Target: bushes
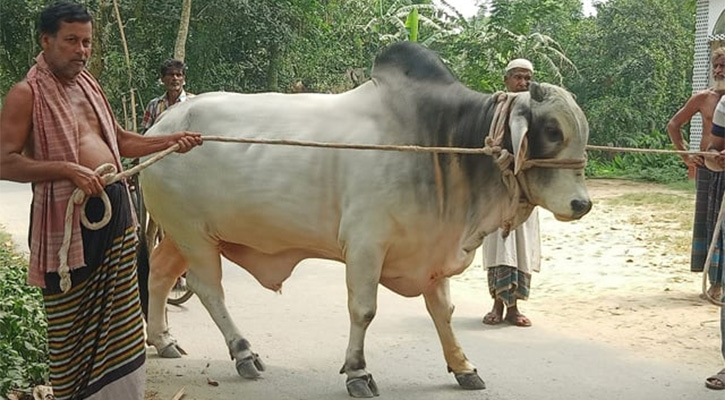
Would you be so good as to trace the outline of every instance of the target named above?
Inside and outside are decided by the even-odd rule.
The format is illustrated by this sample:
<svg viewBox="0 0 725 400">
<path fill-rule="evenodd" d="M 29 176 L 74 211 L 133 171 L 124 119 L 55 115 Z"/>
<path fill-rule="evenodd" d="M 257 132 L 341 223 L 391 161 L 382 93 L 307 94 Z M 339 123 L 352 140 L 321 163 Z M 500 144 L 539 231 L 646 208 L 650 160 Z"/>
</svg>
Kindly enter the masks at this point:
<svg viewBox="0 0 725 400">
<path fill-rule="evenodd" d="M 24 390 L 48 382 L 48 354 L 46 338 L 47 324 L 43 307 L 42 295 L 40 289 L 26 285 L 27 263 L 23 257 L 14 253 L 8 235 L 0 231 L 0 300 L 0 379 L 0 398 L 6 397 L 9 390 L 14 389 Z"/>
<path fill-rule="evenodd" d="M 616 153 L 590 152 L 586 172 L 587 176 L 605 178 L 618 177 L 637 180 L 651 181 L 661 183 L 666 183 L 682 182 L 687 180 L 687 168 L 679 156 L 671 154 L 635 153 Z M 667 134 L 657 130 L 652 130 L 649 135 L 642 135 L 634 139 L 625 140 L 625 147 L 647 149 L 674 149 Z"/>
</svg>

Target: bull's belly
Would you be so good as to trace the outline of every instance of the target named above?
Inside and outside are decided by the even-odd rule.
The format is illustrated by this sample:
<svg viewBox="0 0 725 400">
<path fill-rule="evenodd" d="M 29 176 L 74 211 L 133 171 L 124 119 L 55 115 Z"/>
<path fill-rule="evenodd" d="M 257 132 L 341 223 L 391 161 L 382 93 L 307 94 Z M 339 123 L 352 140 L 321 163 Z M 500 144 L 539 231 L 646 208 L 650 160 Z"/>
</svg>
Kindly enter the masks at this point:
<svg viewBox="0 0 725 400">
<path fill-rule="evenodd" d="M 438 283 L 442 279 L 462 273 L 472 262 L 475 251 L 467 251 L 463 249 L 460 241 L 447 237 L 441 237 L 437 235 L 432 235 L 423 243 L 416 243 L 414 247 L 409 243 L 402 244 L 398 247 L 393 246 L 389 251 L 389 256 L 383 265 L 380 283 L 392 291 L 406 297 L 413 297 L 424 293 Z"/>
<path fill-rule="evenodd" d="M 384 265 L 380 282 L 384 286 L 394 292 L 403 296 L 409 297 L 413 297 L 421 295 L 434 286 L 442 279 L 462 273 L 470 264 L 472 257 L 470 259 L 466 258 L 462 258 L 455 262 L 441 263 L 428 263 L 421 259 L 419 264 L 393 265 Z"/>
<path fill-rule="evenodd" d="M 212 243 L 224 257 L 248 271 L 263 287 L 276 291 L 281 289 L 283 283 L 302 260 L 310 258 L 320 258 L 346 263 L 343 246 L 338 236 L 339 223 L 332 221 L 310 225 L 291 224 L 288 218 L 286 224 L 276 224 L 271 221 L 260 220 L 257 216 L 240 214 L 218 221 L 201 218 L 197 220 L 192 217 L 170 223 L 168 233 L 174 239 L 182 242 L 182 248 L 192 248 L 200 243 Z M 458 240 L 442 239 L 440 235 L 419 236 L 414 242 L 390 237 L 381 273 L 380 283 L 392 291 L 406 297 L 414 297 L 423 293 L 444 278 L 461 273 L 472 262 L 472 254 L 466 253 Z M 375 270 L 376 266 L 370 265 L 370 270 Z"/>
</svg>

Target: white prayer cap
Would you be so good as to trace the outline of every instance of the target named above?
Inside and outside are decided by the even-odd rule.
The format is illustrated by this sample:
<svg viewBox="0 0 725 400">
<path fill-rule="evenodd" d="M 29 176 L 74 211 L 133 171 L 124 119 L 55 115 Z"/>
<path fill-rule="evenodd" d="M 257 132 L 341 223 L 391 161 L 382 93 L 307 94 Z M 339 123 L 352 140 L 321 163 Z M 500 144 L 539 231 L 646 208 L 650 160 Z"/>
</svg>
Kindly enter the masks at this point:
<svg viewBox="0 0 725 400">
<path fill-rule="evenodd" d="M 518 68 L 523 69 L 530 70 L 528 71 L 534 72 L 534 68 L 532 63 L 528 60 L 523 58 L 519 58 L 517 59 L 511 60 L 508 64 L 505 69 L 505 72 L 508 72 L 512 69 Z"/>
</svg>

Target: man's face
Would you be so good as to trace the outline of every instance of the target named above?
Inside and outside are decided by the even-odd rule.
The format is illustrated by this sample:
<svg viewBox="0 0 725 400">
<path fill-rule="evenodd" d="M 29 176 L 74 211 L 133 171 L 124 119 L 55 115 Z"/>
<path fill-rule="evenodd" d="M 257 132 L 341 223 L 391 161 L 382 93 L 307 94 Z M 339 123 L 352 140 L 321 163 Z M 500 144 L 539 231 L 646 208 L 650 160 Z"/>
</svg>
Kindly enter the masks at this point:
<svg viewBox="0 0 725 400">
<path fill-rule="evenodd" d="M 61 22 L 59 30 L 55 35 L 43 34 L 41 37 L 41 45 L 44 51 L 44 56 L 54 74 L 62 79 L 71 80 L 78 76 L 84 69 L 90 57 L 91 52 L 92 32 L 92 22 Z"/>
<path fill-rule="evenodd" d="M 529 85 L 532 78 L 532 71 L 522 68 L 513 68 L 504 78 L 504 82 L 508 92 L 521 92 L 528 91 Z"/>
<path fill-rule="evenodd" d="M 167 91 L 172 92 L 181 92 L 184 84 L 185 78 L 183 72 L 179 69 L 175 68 L 171 68 L 166 71 L 166 74 L 162 77 L 162 81 Z"/>
<path fill-rule="evenodd" d="M 713 60 L 711 67 L 712 76 L 715 81 L 725 81 L 725 56 L 721 56 Z"/>
</svg>

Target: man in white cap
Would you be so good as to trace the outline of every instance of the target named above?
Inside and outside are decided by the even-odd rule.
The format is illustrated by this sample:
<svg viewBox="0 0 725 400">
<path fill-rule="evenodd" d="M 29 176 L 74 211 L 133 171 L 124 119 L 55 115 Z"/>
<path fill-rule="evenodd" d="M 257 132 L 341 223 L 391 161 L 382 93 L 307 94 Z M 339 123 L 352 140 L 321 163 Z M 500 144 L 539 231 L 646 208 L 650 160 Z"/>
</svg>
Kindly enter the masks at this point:
<svg viewBox="0 0 725 400">
<path fill-rule="evenodd" d="M 532 63 L 529 60 L 521 58 L 512 60 L 508 63 L 505 70 L 504 83 L 509 92 L 519 92 L 528 91 L 530 80 L 531 82 L 534 70 Z"/>
<path fill-rule="evenodd" d="M 483 244 L 483 264 L 487 272 L 489 292 L 494 300 L 493 309 L 485 315 L 482 322 L 489 325 L 495 325 L 505 321 L 516 326 L 526 327 L 531 326 L 531 321 L 518 310 L 517 301 L 528 299 L 530 287 L 532 271 L 539 271 L 541 262 L 540 249 L 540 237 L 538 211 L 535 207 L 529 218 L 521 225 L 504 238 L 500 229 L 485 238 Z M 521 92 L 528 91 L 534 70 L 532 63 L 528 59 L 513 59 L 505 69 L 504 83 L 508 92 Z"/>
</svg>

